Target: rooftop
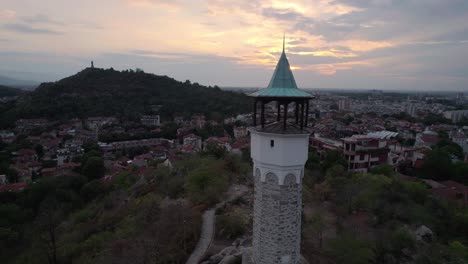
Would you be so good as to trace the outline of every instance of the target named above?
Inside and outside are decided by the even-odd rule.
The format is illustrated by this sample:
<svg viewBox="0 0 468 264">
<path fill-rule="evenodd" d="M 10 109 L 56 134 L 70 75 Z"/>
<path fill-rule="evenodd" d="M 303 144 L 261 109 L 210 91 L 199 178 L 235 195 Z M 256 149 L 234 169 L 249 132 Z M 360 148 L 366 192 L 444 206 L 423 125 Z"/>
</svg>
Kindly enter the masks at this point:
<svg viewBox="0 0 468 264">
<path fill-rule="evenodd" d="M 367 136 L 374 137 L 382 139 L 387 139 L 392 138 L 398 136 L 399 133 L 390 131 L 383 130 L 385 131 L 372 132 L 367 134 Z"/>
<path fill-rule="evenodd" d="M 300 98 L 313 98 L 310 94 L 302 90 L 298 89 L 295 79 L 291 70 L 289 62 L 286 56 L 284 45 L 284 39 L 283 42 L 283 50 L 272 77 L 268 86 L 266 89 L 262 89 L 249 95 L 255 97 L 277 97 Z"/>
</svg>

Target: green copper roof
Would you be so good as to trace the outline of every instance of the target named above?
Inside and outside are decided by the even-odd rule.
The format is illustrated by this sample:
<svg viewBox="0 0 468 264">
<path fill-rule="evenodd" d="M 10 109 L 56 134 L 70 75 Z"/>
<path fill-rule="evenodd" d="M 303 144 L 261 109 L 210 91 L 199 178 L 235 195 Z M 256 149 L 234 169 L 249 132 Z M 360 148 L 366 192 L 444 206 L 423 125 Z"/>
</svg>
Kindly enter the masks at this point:
<svg viewBox="0 0 468 264">
<path fill-rule="evenodd" d="M 262 89 L 254 93 L 250 94 L 250 96 L 257 97 L 313 97 L 305 91 L 298 89 L 287 58 L 285 52 L 283 42 L 283 51 L 276 67 L 273 75 L 267 88 L 266 89 Z"/>
<path fill-rule="evenodd" d="M 267 88 L 297 88 L 297 86 L 295 80 L 285 53 L 284 51 L 283 51 L 276 67 L 273 75 Z"/>
</svg>

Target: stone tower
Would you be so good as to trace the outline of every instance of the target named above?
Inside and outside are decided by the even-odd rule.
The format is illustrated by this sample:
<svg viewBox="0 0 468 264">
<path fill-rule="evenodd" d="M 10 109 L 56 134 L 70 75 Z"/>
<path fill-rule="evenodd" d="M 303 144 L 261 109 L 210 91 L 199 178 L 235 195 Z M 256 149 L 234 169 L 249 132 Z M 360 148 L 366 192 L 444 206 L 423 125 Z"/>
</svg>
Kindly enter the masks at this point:
<svg viewBox="0 0 468 264">
<path fill-rule="evenodd" d="M 286 57 L 283 39 L 283 51 L 268 87 L 249 95 L 255 98 L 254 109 L 254 126 L 250 128 L 251 138 L 251 156 L 254 164 L 253 169 L 255 194 L 254 195 L 253 243 L 250 262 L 258 264 L 295 264 L 300 262 L 301 219 L 302 209 L 302 181 L 305 165 L 308 155 L 309 132 L 307 130 L 309 102 L 312 96 L 298 88 Z M 265 106 L 276 107 L 273 111 L 265 114 Z M 260 113 L 260 120 L 258 120 L 258 109 Z"/>
</svg>

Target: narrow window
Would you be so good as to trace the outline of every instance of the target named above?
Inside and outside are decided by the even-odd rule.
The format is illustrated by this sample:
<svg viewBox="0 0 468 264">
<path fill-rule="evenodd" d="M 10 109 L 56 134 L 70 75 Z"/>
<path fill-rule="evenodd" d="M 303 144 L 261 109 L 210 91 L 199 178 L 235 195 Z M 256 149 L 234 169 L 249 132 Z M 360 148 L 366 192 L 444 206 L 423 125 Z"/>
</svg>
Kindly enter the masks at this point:
<svg viewBox="0 0 468 264">
<path fill-rule="evenodd" d="M 274 147 L 274 140 L 270 140 L 270 146 L 273 147 Z"/>
</svg>

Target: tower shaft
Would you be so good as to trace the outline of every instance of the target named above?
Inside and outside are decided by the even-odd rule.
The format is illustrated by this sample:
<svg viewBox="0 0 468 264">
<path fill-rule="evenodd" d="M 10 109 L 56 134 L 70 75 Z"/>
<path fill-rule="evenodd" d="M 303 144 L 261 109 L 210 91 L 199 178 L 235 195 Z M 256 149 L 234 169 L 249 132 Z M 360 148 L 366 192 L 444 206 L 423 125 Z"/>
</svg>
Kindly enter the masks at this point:
<svg viewBox="0 0 468 264">
<path fill-rule="evenodd" d="M 304 167 L 307 157 L 308 134 L 282 134 L 264 133 L 251 130 L 252 157 L 254 165 L 254 186 L 255 190 L 254 199 L 253 242 L 253 258 L 256 264 L 294 264 L 299 263 L 300 257 L 302 200 L 302 180 Z"/>
</svg>

